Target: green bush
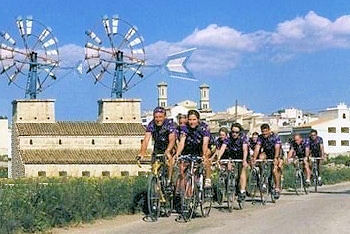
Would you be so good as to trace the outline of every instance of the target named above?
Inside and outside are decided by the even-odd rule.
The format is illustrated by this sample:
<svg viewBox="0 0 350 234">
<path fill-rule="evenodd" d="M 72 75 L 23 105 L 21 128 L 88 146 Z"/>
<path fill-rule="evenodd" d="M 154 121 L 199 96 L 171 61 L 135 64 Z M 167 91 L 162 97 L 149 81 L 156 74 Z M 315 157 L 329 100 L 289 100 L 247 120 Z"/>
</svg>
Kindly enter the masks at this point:
<svg viewBox="0 0 350 234">
<path fill-rule="evenodd" d="M 8 176 L 8 170 L 9 169 L 5 168 L 0 167 L 0 178 L 7 178 Z"/>
<path fill-rule="evenodd" d="M 339 156 L 332 158 L 329 159 L 327 163 L 335 163 L 336 165 L 341 164 L 348 166 L 350 166 L 350 156 L 348 155 L 339 155 Z"/>
<path fill-rule="evenodd" d="M 87 222 L 95 219 L 122 214 L 131 214 L 143 208 L 145 198 L 144 196 L 146 189 L 146 177 L 127 177 L 125 178 L 91 179 L 75 178 L 36 180 L 31 179 L 13 180 L 7 180 L 1 181 L 0 188 L 0 233 L 7 233 L 15 231 L 33 232 L 46 230 L 51 227 L 58 227 L 73 223 Z M 5 183 L 14 182 L 11 186 Z"/>
</svg>

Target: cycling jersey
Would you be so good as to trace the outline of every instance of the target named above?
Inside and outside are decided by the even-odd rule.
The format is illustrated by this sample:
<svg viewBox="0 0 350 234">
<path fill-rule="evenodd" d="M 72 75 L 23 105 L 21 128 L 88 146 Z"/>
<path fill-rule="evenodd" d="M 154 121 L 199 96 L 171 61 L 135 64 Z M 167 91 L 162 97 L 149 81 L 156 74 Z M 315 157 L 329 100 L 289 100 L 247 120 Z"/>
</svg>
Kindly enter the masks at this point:
<svg viewBox="0 0 350 234">
<path fill-rule="evenodd" d="M 323 144 L 323 139 L 321 137 L 317 136 L 315 140 L 312 140 L 310 136 L 309 140 L 310 152 L 312 157 L 321 157 L 321 144 Z"/>
<path fill-rule="evenodd" d="M 229 138 L 228 139 L 228 143 L 229 157 L 235 159 L 243 159 L 243 145 L 246 144 L 248 148 L 249 142 L 248 138 L 244 134 L 240 134 L 238 138 L 234 139 L 231 134 Z"/>
<path fill-rule="evenodd" d="M 210 132 L 206 123 L 202 122 L 200 122 L 200 123 L 196 128 L 192 128 L 188 125 L 184 126 L 181 126 L 180 135 L 185 135 L 186 137 L 184 150 L 183 150 L 182 154 L 185 155 L 201 156 L 202 154 L 202 149 L 203 141 L 204 137 L 209 137 L 210 139 Z"/>
<path fill-rule="evenodd" d="M 274 133 L 271 133 L 266 139 L 262 134 L 258 136 L 257 145 L 259 145 L 264 149 L 262 149 L 265 153 L 267 157 L 267 159 L 274 159 L 275 155 L 275 146 L 277 145 L 281 145 L 281 141 L 279 137 L 279 136 Z"/>
<path fill-rule="evenodd" d="M 146 132 L 150 132 L 151 133 L 154 140 L 154 148 L 153 153 L 156 154 L 164 154 L 164 153 L 168 146 L 169 142 L 169 136 L 172 132 L 173 133 L 177 134 L 176 127 L 173 121 L 169 119 L 165 119 L 164 124 L 163 122 L 162 126 L 157 126 L 153 120 L 149 123 L 146 129 Z"/>
<path fill-rule="evenodd" d="M 223 144 L 225 144 L 226 146 L 230 143 L 229 142 L 228 138 L 221 139 L 219 136 L 215 141 L 215 143 L 216 147 L 219 151 Z M 222 155 L 221 159 L 229 159 L 229 151 L 227 146 L 226 148 L 223 155 Z"/>
<path fill-rule="evenodd" d="M 294 149 L 295 153 L 298 158 L 304 158 L 305 156 L 305 152 L 308 147 L 309 149 L 309 144 L 308 140 L 301 140 L 303 141 L 299 144 L 298 144 L 293 140 L 291 143 L 290 149 Z"/>
</svg>

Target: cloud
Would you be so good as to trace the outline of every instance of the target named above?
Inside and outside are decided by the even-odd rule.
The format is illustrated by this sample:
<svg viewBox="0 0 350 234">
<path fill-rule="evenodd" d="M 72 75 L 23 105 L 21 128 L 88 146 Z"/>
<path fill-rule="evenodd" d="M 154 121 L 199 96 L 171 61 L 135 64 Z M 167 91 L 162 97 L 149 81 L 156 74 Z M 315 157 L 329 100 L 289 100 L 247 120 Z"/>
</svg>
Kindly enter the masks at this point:
<svg viewBox="0 0 350 234">
<path fill-rule="evenodd" d="M 311 53 L 315 51 L 337 48 L 350 49 L 350 15 L 343 15 L 333 21 L 310 10 L 305 16 L 299 16 L 293 19 L 284 21 L 278 24 L 275 30 L 271 31 L 260 30 L 251 32 L 243 32 L 228 26 L 222 26 L 215 24 L 211 24 L 202 29 L 196 28 L 191 34 L 176 42 L 170 42 L 162 40 L 145 46 L 146 56 L 148 64 L 159 64 L 165 61 L 166 57 L 170 54 L 193 47 L 197 48 L 190 59 L 189 68 L 196 74 L 211 76 L 215 75 L 219 76 L 228 72 L 237 67 L 246 55 L 254 55 L 255 57 L 264 54 L 261 58 L 267 58 L 272 62 L 281 63 L 293 59 L 296 55 L 304 53 Z M 79 60 L 84 59 L 84 51 L 83 47 L 72 44 L 61 46 L 60 51 L 61 59 L 68 64 L 74 64 Z"/>
</svg>

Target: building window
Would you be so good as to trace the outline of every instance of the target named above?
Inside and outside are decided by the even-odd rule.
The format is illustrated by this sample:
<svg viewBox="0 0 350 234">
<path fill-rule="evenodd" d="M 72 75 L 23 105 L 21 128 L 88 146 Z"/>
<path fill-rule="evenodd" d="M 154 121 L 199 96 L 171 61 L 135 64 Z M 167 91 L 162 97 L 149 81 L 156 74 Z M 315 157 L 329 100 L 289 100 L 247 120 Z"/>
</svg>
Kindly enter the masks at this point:
<svg viewBox="0 0 350 234">
<path fill-rule="evenodd" d="M 349 146 L 349 140 L 341 140 L 341 146 Z"/>
<path fill-rule="evenodd" d="M 342 127 L 341 129 L 341 133 L 349 133 L 349 128 L 347 127 Z"/>
<path fill-rule="evenodd" d="M 328 133 L 336 133 L 336 128 L 334 127 L 328 127 Z"/>
<path fill-rule="evenodd" d="M 66 177 L 67 175 L 67 171 L 59 171 L 59 176 L 62 177 Z"/>
<path fill-rule="evenodd" d="M 122 171 L 121 174 L 121 176 L 129 176 L 129 172 L 127 171 Z"/>
<path fill-rule="evenodd" d="M 83 171 L 82 174 L 83 177 L 90 177 L 90 171 Z"/>
<path fill-rule="evenodd" d="M 347 114 L 343 113 L 343 119 L 346 119 L 346 115 Z"/>
<path fill-rule="evenodd" d="M 95 140 L 93 138 L 91 142 L 93 146 L 94 144 L 95 146 Z"/>
<path fill-rule="evenodd" d="M 110 171 L 102 171 L 102 176 L 105 177 L 110 177 Z"/>
<path fill-rule="evenodd" d="M 336 141 L 334 140 L 328 140 L 328 146 L 336 146 Z"/>
<path fill-rule="evenodd" d="M 206 94 L 206 90 L 205 91 L 204 89 L 203 94 L 204 99 L 207 95 Z"/>
<path fill-rule="evenodd" d="M 33 140 L 31 138 L 29 141 L 30 146 L 31 145 L 33 145 Z"/>
<path fill-rule="evenodd" d="M 122 143 L 122 140 L 120 138 L 119 140 L 119 145 L 123 144 Z"/>
<path fill-rule="evenodd" d="M 143 144 L 143 139 L 141 139 L 141 144 Z"/>
<path fill-rule="evenodd" d="M 62 141 L 63 140 L 59 139 L 59 145 L 62 145 Z"/>
<path fill-rule="evenodd" d="M 161 95 L 164 96 L 164 89 L 161 89 Z"/>
<path fill-rule="evenodd" d="M 38 176 L 41 177 L 46 177 L 46 171 L 38 171 Z"/>
</svg>

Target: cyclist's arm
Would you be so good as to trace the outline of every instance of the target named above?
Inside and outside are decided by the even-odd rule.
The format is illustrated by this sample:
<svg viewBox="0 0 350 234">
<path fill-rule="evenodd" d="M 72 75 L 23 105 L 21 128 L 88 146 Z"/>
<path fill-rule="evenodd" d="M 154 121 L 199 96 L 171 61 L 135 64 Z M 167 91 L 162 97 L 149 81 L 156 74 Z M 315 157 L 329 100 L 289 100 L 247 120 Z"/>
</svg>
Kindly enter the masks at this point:
<svg viewBox="0 0 350 234">
<path fill-rule="evenodd" d="M 325 159 L 324 145 L 322 144 L 320 144 L 321 154 L 321 158 Z"/>
<path fill-rule="evenodd" d="M 169 141 L 169 143 L 165 152 L 168 156 L 169 153 L 169 156 L 171 152 L 174 147 L 176 139 L 176 134 L 174 133 L 170 133 L 168 137 Z"/>
<path fill-rule="evenodd" d="M 205 136 L 204 138 L 203 136 L 203 140 L 202 149 L 203 155 L 209 155 L 206 157 L 209 157 L 210 156 L 208 152 L 209 148 L 208 147 L 209 141 L 209 137 Z"/>
<path fill-rule="evenodd" d="M 261 145 L 260 144 L 256 144 L 254 151 L 253 159 L 256 160 L 260 151 L 261 147 Z"/>
<path fill-rule="evenodd" d="M 218 160 L 220 160 L 225 151 L 227 147 L 227 145 L 226 144 L 222 144 L 219 150 L 218 151 Z"/>
<path fill-rule="evenodd" d="M 273 158 L 278 159 L 280 155 L 280 152 L 281 144 L 275 144 L 274 148 L 275 146 L 275 157 Z"/>
<path fill-rule="evenodd" d="M 290 148 L 290 149 L 287 156 L 287 161 L 288 161 L 293 157 L 294 153 L 294 149 L 292 148 Z"/>
<path fill-rule="evenodd" d="M 140 152 L 140 156 L 143 157 L 146 155 L 146 151 L 147 151 L 148 144 L 152 136 L 151 132 L 146 132 L 142 143 L 141 146 Z"/>
<path fill-rule="evenodd" d="M 247 162 L 247 158 L 248 154 L 249 150 L 248 152 L 248 144 L 243 144 L 243 165 Z"/>
<path fill-rule="evenodd" d="M 311 148 L 307 147 L 305 149 L 305 156 L 307 159 L 310 155 L 310 149 Z"/>
<path fill-rule="evenodd" d="M 178 157 L 180 154 L 181 156 L 181 154 L 183 150 L 185 145 L 186 135 L 182 134 L 180 137 L 179 145 L 178 145 L 175 157 Z"/>
</svg>

